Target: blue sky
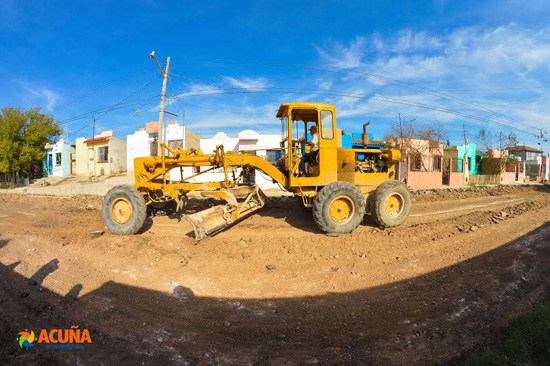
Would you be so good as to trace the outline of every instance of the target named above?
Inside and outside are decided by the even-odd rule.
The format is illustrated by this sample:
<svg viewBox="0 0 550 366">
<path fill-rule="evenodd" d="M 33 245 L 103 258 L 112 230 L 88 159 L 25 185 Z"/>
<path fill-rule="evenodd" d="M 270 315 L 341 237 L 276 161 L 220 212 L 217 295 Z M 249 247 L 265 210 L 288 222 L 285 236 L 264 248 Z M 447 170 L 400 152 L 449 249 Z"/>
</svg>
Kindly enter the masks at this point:
<svg viewBox="0 0 550 366">
<path fill-rule="evenodd" d="M 541 0 L 521 1 L 341 1 L 337 2 L 281 1 L 220 1 L 198 2 L 130 1 L 58 2 L 1 0 L 0 5 L 0 80 L 1 105 L 42 106 L 62 122 L 72 141 L 77 137 L 91 135 L 92 114 L 98 116 L 96 131 L 113 129 L 116 135 L 123 138 L 148 122 L 157 120 L 161 80 L 156 63 L 146 57 L 154 49 L 162 64 L 169 55 L 173 61 L 168 89 L 168 111 L 178 114 L 180 122 L 185 108 L 186 124 L 206 138 L 220 131 L 235 135 L 239 130 L 251 128 L 264 133 L 279 133 L 280 126 L 275 114 L 280 103 L 296 101 L 319 101 L 337 105 L 337 124 L 347 132 L 359 131 L 362 123 L 370 119 L 374 137 L 382 137 L 401 114 L 404 120 L 415 119 L 417 125 L 441 122 L 447 127 L 451 143 L 461 143 L 463 123 L 472 139 L 483 126 L 496 131 L 513 129 L 521 142 L 535 146 L 537 129 L 550 130 L 550 2 Z"/>
</svg>

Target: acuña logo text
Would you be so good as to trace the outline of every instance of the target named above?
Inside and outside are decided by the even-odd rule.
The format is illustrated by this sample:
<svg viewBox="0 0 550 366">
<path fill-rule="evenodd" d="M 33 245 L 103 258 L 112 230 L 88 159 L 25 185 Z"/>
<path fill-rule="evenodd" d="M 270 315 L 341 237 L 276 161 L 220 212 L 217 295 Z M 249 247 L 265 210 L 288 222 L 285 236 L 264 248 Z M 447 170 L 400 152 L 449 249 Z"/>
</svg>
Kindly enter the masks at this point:
<svg viewBox="0 0 550 366">
<path fill-rule="evenodd" d="M 43 344 L 46 348 L 57 349 L 83 349 L 85 343 L 91 344 L 92 340 L 88 329 L 79 329 L 79 326 L 72 325 L 69 329 L 43 329 L 40 331 L 37 340 L 33 331 L 26 330 L 18 333 L 18 341 L 21 348 L 28 349 L 35 346 L 37 344 Z"/>
</svg>

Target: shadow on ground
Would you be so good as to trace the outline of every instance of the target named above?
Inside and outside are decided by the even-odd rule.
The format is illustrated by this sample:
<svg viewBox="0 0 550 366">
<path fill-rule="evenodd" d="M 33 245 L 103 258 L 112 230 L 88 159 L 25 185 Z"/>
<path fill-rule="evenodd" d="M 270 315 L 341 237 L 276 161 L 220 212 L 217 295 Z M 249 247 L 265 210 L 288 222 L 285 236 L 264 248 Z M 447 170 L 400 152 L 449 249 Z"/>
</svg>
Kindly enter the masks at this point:
<svg viewBox="0 0 550 366">
<path fill-rule="evenodd" d="M 300 364 L 363 365 L 458 364 L 465 353 L 496 334 L 510 316 L 524 307 L 549 295 L 550 224 L 546 224 L 525 236 L 480 256 L 422 276 L 348 293 L 330 293 L 321 296 L 261 299 L 198 297 L 188 288 L 176 284 L 169 294 L 110 282 L 78 298 L 83 286 L 77 285 L 67 294 L 56 294 L 40 286 L 32 286 L 26 278 L 13 271 L 14 265 L 0 267 L 2 333 L 13 335 L 6 340 L 12 343 L 2 355 L 3 363 L 19 364 L 31 360 L 33 364 L 70 364 L 77 363 L 119 365 L 166 365 L 175 364 L 198 365 L 296 365 Z M 93 343 L 78 351 L 45 350 L 40 344 L 28 351 L 20 350 L 16 340 L 16 333 L 27 328 L 36 332 L 41 328 L 67 328 L 75 324 L 90 330 Z M 51 261 L 30 278 L 44 279 L 58 263 Z"/>
</svg>

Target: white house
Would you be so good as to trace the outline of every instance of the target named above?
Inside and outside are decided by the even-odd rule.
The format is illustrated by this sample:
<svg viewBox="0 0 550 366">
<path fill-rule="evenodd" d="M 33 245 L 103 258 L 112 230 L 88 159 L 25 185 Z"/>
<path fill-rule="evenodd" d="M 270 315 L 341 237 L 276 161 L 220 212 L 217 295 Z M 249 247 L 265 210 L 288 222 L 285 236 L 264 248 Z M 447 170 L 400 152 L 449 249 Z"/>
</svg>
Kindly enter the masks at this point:
<svg viewBox="0 0 550 366">
<path fill-rule="evenodd" d="M 280 157 L 280 135 L 264 135 L 252 130 L 244 130 L 239 133 L 237 138 L 231 137 L 222 132 L 218 132 L 215 136 L 209 139 L 200 139 L 200 148 L 206 154 L 213 153 L 218 145 L 224 145 L 224 151 L 243 151 L 260 156 L 269 161 L 274 162 Z M 272 179 L 264 173 L 256 170 L 255 175 L 255 183 L 262 189 L 279 189 L 278 185 L 272 181 Z M 191 180 L 195 182 L 220 181 L 224 179 L 224 174 L 221 168 L 203 174 Z M 200 167 L 203 171 L 208 169 L 208 167 Z M 240 174 L 239 169 L 236 174 Z"/>
<path fill-rule="evenodd" d="M 157 156 L 157 147 L 159 122 L 148 122 L 145 129 L 141 128 L 133 134 L 127 136 L 127 164 L 129 175 L 134 171 L 134 159 L 140 157 Z M 191 131 L 185 126 L 181 126 L 175 121 L 169 122 L 164 131 L 164 140 L 171 148 L 184 147 L 184 149 L 195 148 L 199 147 L 200 136 Z M 179 168 L 177 170 L 179 177 Z M 189 167 L 189 172 L 192 170 Z"/>
</svg>

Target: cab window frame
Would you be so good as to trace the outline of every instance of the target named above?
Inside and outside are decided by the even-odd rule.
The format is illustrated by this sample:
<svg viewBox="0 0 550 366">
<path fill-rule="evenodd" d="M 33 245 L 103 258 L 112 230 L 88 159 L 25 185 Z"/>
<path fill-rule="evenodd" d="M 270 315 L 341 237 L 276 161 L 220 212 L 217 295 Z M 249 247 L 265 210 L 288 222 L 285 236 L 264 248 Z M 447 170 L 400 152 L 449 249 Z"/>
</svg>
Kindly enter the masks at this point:
<svg viewBox="0 0 550 366">
<path fill-rule="evenodd" d="M 335 134 L 334 133 L 334 115 L 332 111 L 333 110 L 326 110 L 324 109 L 319 112 L 319 120 L 321 132 L 321 137 L 325 140 L 330 140 L 334 139 Z M 328 112 L 330 115 L 330 122 L 328 128 L 325 128 L 325 123 L 324 123 L 328 116 L 327 115 L 324 119 L 323 115 L 323 112 Z M 330 136 L 329 138 L 326 134 L 329 130 L 330 128 Z"/>
</svg>

